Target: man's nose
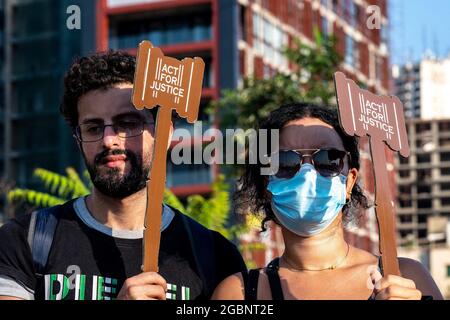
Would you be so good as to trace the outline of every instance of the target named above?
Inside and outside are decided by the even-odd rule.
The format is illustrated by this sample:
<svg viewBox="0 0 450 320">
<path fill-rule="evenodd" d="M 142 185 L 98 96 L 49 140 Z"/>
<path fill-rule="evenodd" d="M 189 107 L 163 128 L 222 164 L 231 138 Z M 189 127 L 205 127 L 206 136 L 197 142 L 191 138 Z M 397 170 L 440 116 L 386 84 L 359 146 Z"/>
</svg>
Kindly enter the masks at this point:
<svg viewBox="0 0 450 320">
<path fill-rule="evenodd" d="M 104 146 L 109 148 L 113 146 L 119 145 L 120 141 L 119 137 L 118 136 L 115 132 L 112 126 L 105 126 L 104 131 L 103 138 L 103 142 Z"/>
</svg>

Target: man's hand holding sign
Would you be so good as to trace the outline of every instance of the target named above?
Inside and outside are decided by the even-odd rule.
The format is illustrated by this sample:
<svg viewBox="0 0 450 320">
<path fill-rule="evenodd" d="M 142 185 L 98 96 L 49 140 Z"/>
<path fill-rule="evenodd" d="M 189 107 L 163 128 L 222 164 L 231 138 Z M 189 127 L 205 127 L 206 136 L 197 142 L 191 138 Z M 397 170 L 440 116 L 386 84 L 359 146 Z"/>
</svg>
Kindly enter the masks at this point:
<svg viewBox="0 0 450 320">
<path fill-rule="evenodd" d="M 335 82 L 339 111 L 339 120 L 345 132 L 350 135 L 365 136 L 370 136 L 370 148 L 372 157 L 376 188 L 375 193 L 376 212 L 380 235 L 380 252 L 382 256 L 383 275 L 400 275 L 396 249 L 395 228 L 395 212 L 390 191 L 386 165 L 385 144 L 395 151 L 399 151 L 401 155 L 405 157 L 409 156 L 409 149 L 402 104 L 397 97 L 378 96 L 368 91 L 360 89 L 352 80 L 347 79 L 343 73 L 335 72 Z"/>
<path fill-rule="evenodd" d="M 170 57 L 165 57 L 160 49 L 155 47 L 148 41 L 143 41 L 139 46 L 137 57 L 137 62 L 132 101 L 135 107 L 140 110 L 144 108 L 150 109 L 159 106 L 156 124 L 156 139 L 149 181 L 147 183 L 147 207 L 145 221 L 143 252 L 143 272 L 151 271 L 158 272 L 158 259 L 163 196 L 166 174 L 166 160 L 172 111 L 175 110 L 179 116 L 186 118 L 191 124 L 197 120 L 201 93 L 204 68 L 204 61 L 200 58 L 186 58 L 181 61 Z"/>
</svg>

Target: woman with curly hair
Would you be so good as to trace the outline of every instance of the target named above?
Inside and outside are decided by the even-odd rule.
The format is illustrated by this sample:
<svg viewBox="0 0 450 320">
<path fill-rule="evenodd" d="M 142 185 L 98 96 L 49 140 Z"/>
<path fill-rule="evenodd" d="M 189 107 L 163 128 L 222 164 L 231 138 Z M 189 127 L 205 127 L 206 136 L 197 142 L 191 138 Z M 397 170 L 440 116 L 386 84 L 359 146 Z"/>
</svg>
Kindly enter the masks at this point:
<svg viewBox="0 0 450 320">
<path fill-rule="evenodd" d="M 275 299 L 420 299 L 427 295 L 442 300 L 440 292 L 427 270 L 418 262 L 410 259 L 398 258 L 402 276 L 382 275 L 380 258 L 368 252 L 352 246 L 344 238 L 344 223 L 357 219 L 357 212 L 362 212 L 369 207 L 366 198 L 358 184 L 359 156 L 356 138 L 346 135 L 340 127 L 335 109 L 303 103 L 292 103 L 281 107 L 271 113 L 261 125 L 260 129 L 279 129 L 279 150 L 271 150 L 271 159 L 278 159 L 278 169 L 267 175 L 261 175 L 262 164 L 247 164 L 235 197 L 238 205 L 243 212 L 261 213 L 265 216 L 262 226 L 265 231 L 265 223 L 271 220 L 280 226 L 283 236 L 285 249 L 281 257 L 277 257 L 264 268 L 251 270 L 247 273 L 238 273 L 226 278 L 216 289 L 212 299 Z"/>
</svg>

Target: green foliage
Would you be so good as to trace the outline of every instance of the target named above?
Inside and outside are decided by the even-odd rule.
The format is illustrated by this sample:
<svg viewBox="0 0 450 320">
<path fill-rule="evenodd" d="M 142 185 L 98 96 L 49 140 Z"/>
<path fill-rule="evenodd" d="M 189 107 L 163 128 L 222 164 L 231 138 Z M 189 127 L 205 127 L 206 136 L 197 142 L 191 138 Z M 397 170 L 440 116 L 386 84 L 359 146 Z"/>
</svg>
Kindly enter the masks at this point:
<svg viewBox="0 0 450 320">
<path fill-rule="evenodd" d="M 16 188 L 8 192 L 7 198 L 9 203 L 14 204 L 25 203 L 33 206 L 42 208 L 57 205 L 65 202 L 70 199 L 86 195 L 90 192 L 89 186 L 85 184 L 74 169 L 70 167 L 66 169 L 66 176 L 41 168 L 36 168 L 32 174 L 43 188 L 43 191 L 39 191 L 27 189 Z"/>
<path fill-rule="evenodd" d="M 53 206 L 58 205 L 65 202 L 65 200 L 51 195 L 47 193 L 28 189 L 15 188 L 8 193 L 7 198 L 10 203 L 15 204 L 23 202 L 32 205 L 36 207 L 49 207 Z"/>
<path fill-rule="evenodd" d="M 335 49 L 336 40 L 333 36 L 323 37 L 316 28 L 314 29 L 315 43 L 311 46 L 301 43 L 299 39 L 295 39 L 293 47 L 284 49 L 284 53 L 290 62 L 298 66 L 297 71 L 289 75 L 278 73 L 271 78 L 257 79 L 253 77 L 247 77 L 243 79 L 242 87 L 236 90 L 224 90 L 219 100 L 211 102 L 207 109 L 209 113 L 217 112 L 222 128 L 240 128 L 245 129 L 256 128 L 261 119 L 267 117 L 270 112 L 283 104 L 302 101 L 329 104 L 335 103 L 332 98 L 335 94 L 333 74 L 337 69 L 341 59 Z"/>
<path fill-rule="evenodd" d="M 283 104 L 295 101 L 299 101 L 301 98 L 297 85 L 289 76 L 278 73 L 274 77 L 266 79 L 244 78 L 242 88 L 238 90 L 224 90 L 222 98 L 212 103 L 209 108 L 217 108 L 221 120 L 220 124 L 222 128 L 240 128 L 244 129 L 255 128 L 257 123 L 262 119 L 267 117 L 270 112 Z"/>
<path fill-rule="evenodd" d="M 212 185 L 212 192 L 209 198 L 207 199 L 200 195 L 194 195 L 187 197 L 186 207 L 181 202 L 170 190 L 166 189 L 165 194 L 165 203 L 181 211 L 201 224 L 209 229 L 217 231 L 230 240 L 239 240 L 240 236 L 249 232 L 254 225 L 259 226 L 261 222 L 250 221 L 248 215 L 245 220 L 232 223 L 230 206 L 229 185 L 225 181 L 224 175 L 219 175 L 217 179 Z M 238 247 L 243 256 L 248 268 L 255 268 L 256 264 L 251 257 L 251 252 L 265 249 L 265 245 L 261 243 L 240 243 Z M 254 218 L 250 215 L 250 219 Z"/>
<path fill-rule="evenodd" d="M 331 104 L 335 105 L 335 91 L 333 75 L 342 59 L 335 49 L 336 45 L 336 38 L 333 36 L 324 37 L 316 28 L 314 31 L 314 38 L 315 42 L 313 46 L 303 44 L 298 38 L 294 39 L 294 46 L 290 48 L 285 48 L 285 54 L 290 61 L 299 67 L 295 75 L 295 77 L 299 83 L 300 93 L 304 101 L 313 102 L 329 105 Z"/>
<path fill-rule="evenodd" d="M 185 207 L 170 190 L 166 189 L 165 194 L 165 203 L 174 207 L 208 228 L 217 231 L 230 240 L 236 238 L 241 234 L 245 232 L 248 228 L 245 223 L 240 223 L 230 226 L 230 210 L 229 185 L 226 183 L 223 175 L 219 175 L 217 179 L 212 185 L 212 191 L 210 197 L 207 199 L 200 195 L 192 195 L 187 197 Z"/>
</svg>

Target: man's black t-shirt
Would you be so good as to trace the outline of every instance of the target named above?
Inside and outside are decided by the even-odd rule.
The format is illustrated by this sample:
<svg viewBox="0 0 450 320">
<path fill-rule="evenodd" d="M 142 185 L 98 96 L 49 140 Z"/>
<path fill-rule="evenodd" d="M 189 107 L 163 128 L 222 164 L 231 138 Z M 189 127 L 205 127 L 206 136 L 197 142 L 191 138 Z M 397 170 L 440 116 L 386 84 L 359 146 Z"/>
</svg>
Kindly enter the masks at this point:
<svg viewBox="0 0 450 320">
<path fill-rule="evenodd" d="M 19 284 L 34 291 L 35 299 L 57 300 L 64 299 L 87 300 L 108 300 L 116 297 L 126 279 L 140 273 L 142 261 L 142 237 L 132 239 L 109 235 L 87 225 L 74 208 L 72 200 L 62 206 L 63 210 L 54 237 L 45 274 L 39 281 L 35 275 L 30 248 L 27 239 L 30 222 L 30 214 L 11 220 L 0 228 L 0 275 L 10 278 Z M 180 213 L 172 209 L 173 216 L 161 234 L 159 258 L 159 272 L 168 283 L 167 299 L 185 300 L 206 299 L 203 282 L 197 269 L 191 245 Z M 212 241 L 215 261 L 217 284 L 227 276 L 246 269 L 241 256 L 235 246 L 218 233 L 213 231 L 211 239 L 196 239 L 196 241 Z"/>
</svg>

